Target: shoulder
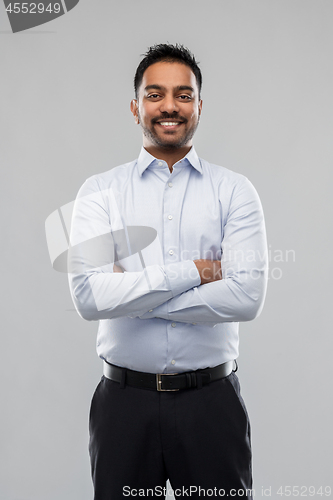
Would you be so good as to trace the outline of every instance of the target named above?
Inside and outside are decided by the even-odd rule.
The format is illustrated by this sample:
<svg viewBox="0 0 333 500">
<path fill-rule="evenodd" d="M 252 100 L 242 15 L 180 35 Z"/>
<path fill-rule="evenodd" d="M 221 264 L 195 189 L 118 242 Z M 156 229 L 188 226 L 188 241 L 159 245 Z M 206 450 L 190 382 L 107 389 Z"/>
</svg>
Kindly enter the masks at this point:
<svg viewBox="0 0 333 500">
<path fill-rule="evenodd" d="M 82 185 L 79 191 L 78 196 L 80 196 L 95 193 L 93 192 L 103 191 L 107 190 L 114 186 L 124 184 L 127 180 L 131 178 L 137 163 L 137 160 L 133 160 L 133 161 L 114 167 L 106 171 L 101 173 L 95 174 L 86 179 Z"/>
<path fill-rule="evenodd" d="M 222 207 L 224 207 L 225 211 L 230 214 L 239 209 L 240 208 L 247 211 L 258 210 L 262 213 L 262 205 L 258 193 L 250 180 L 245 175 L 241 174 L 222 166 L 210 163 L 200 158 L 200 160 L 203 170 L 203 175 L 214 188 Z"/>
<path fill-rule="evenodd" d="M 255 190 L 251 182 L 245 175 L 241 174 L 223 166 L 211 163 L 206 160 L 200 158 L 200 164 L 201 162 L 203 176 L 211 180 L 218 189 L 226 194 L 227 192 L 231 195 L 236 191 L 247 189 L 251 191 Z"/>
</svg>

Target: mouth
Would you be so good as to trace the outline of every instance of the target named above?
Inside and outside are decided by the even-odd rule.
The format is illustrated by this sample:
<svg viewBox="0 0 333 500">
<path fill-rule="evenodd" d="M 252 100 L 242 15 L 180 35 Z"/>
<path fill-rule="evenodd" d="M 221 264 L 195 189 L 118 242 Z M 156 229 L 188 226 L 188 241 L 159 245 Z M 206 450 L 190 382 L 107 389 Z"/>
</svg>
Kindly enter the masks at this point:
<svg viewBox="0 0 333 500">
<path fill-rule="evenodd" d="M 165 130 L 177 130 L 184 122 L 177 121 L 171 120 L 163 120 L 156 122 L 156 124 L 161 127 Z"/>
</svg>

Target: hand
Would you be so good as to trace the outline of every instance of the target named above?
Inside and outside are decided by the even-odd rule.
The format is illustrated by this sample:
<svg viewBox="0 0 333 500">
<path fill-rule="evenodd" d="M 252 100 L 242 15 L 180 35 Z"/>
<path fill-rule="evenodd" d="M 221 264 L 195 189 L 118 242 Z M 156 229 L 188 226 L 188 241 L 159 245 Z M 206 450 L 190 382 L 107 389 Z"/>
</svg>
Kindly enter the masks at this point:
<svg viewBox="0 0 333 500">
<path fill-rule="evenodd" d="M 216 281 L 222 279 L 222 275 L 221 264 L 220 260 L 213 260 L 213 261 L 205 259 L 199 259 L 194 261 L 200 275 L 201 280 L 201 284 L 204 284 Z"/>
</svg>

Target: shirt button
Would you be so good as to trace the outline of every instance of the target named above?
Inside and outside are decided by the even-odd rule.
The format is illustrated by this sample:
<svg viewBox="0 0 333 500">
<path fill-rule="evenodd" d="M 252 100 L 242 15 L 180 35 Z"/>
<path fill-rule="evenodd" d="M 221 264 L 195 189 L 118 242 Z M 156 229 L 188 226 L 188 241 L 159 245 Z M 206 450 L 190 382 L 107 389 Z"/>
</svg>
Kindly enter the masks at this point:
<svg viewBox="0 0 333 500">
<path fill-rule="evenodd" d="M 173 250 L 169 250 L 169 254 L 172 255 L 174 254 L 174 251 Z"/>
<path fill-rule="evenodd" d="M 173 187 L 173 183 L 171 182 L 169 182 L 168 185 L 170 188 Z"/>
<path fill-rule="evenodd" d="M 162 166 L 163 164 L 160 160 L 158 163 L 158 166 Z"/>
<path fill-rule="evenodd" d="M 171 363 L 172 364 L 174 365 L 176 363 L 175 360 L 172 360 Z"/>
<path fill-rule="evenodd" d="M 198 323 L 192 323 L 192 325 L 196 325 Z M 151 312 L 151 311 L 150 310 L 150 312 Z"/>
<path fill-rule="evenodd" d="M 176 323 L 172 322 L 174 323 L 171 323 L 171 325 L 173 328 L 176 327 Z"/>
<path fill-rule="evenodd" d="M 153 309 L 152 309 L 148 311 L 150 312 L 149 313 L 153 312 Z"/>
<path fill-rule="evenodd" d="M 173 219 L 173 216 L 172 215 L 168 215 L 168 219 L 171 220 Z"/>
</svg>

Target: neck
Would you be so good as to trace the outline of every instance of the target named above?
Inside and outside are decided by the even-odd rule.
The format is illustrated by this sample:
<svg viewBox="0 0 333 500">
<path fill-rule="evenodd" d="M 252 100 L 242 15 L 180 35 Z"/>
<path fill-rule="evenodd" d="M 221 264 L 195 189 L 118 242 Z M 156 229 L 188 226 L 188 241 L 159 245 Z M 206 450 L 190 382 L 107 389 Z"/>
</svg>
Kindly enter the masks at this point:
<svg viewBox="0 0 333 500">
<path fill-rule="evenodd" d="M 165 161 L 168 165 L 170 172 L 174 171 L 173 170 L 173 165 L 183 158 L 190 150 L 193 144 L 188 145 L 172 150 L 168 150 L 160 148 L 155 146 L 143 144 L 144 148 L 154 157 Z"/>
</svg>

